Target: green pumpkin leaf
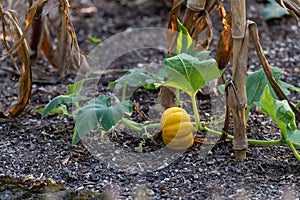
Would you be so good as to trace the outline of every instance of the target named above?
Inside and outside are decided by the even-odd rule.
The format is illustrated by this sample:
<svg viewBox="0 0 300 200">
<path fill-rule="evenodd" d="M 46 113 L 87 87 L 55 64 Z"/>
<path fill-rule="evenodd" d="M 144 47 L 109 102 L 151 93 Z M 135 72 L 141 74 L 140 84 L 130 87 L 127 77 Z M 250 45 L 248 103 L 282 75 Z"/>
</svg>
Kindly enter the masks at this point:
<svg viewBox="0 0 300 200">
<path fill-rule="evenodd" d="M 78 134 L 76 127 L 74 129 L 72 140 L 72 146 L 76 145 L 80 140 L 81 139 Z"/>
<path fill-rule="evenodd" d="M 300 130 L 296 129 L 298 130 L 292 131 L 288 131 L 288 139 L 291 141 L 298 143 L 300 143 Z"/>
<path fill-rule="evenodd" d="M 199 60 L 199 58 L 183 53 L 178 55 L 170 57 L 165 59 L 164 65 L 164 69 L 166 70 L 169 79 L 167 81 L 164 85 L 176 88 L 184 91 L 192 97 L 196 94 L 198 90 L 210 81 L 218 77 L 220 77 L 223 71 L 218 69 L 217 63 L 214 59 L 204 60 Z M 207 55 L 207 53 L 199 54 L 200 55 Z"/>
<path fill-rule="evenodd" d="M 115 81 L 110 83 L 109 86 L 111 87 L 115 87 L 116 90 L 119 90 L 123 88 L 125 84 L 132 87 L 138 87 L 142 86 L 147 89 L 156 89 L 158 88 L 154 85 L 159 83 L 162 82 L 163 77 L 158 77 L 153 73 L 148 72 L 146 69 L 142 68 L 132 68 L 134 69 L 129 69 L 127 74 L 124 75 Z"/>
<path fill-rule="evenodd" d="M 275 0 L 269 0 L 269 2 L 266 7 L 262 10 L 262 16 L 264 20 L 267 20 L 276 18 L 280 18 L 284 16 L 289 14 L 288 11 L 283 8 L 278 4 L 277 4 Z"/>
<path fill-rule="evenodd" d="M 272 95 L 268 85 L 266 85 L 263 93 L 261 96 L 260 102 L 260 106 L 263 107 L 261 111 L 267 113 L 276 123 L 280 129 L 281 130 L 282 138 L 285 140 L 289 139 L 290 136 L 291 138 L 291 133 L 293 133 L 297 128 L 295 121 L 295 116 L 287 101 L 285 100 L 281 101 L 274 99 Z"/>
<path fill-rule="evenodd" d="M 81 79 L 72 84 L 69 84 L 68 87 L 68 92 L 67 90 L 66 95 L 69 95 L 74 94 L 75 96 L 79 95 L 82 88 L 85 82 L 92 80 L 96 80 L 99 78 L 95 77 L 94 78 L 90 77 L 90 78 L 88 77 L 94 72 L 96 68 L 93 68 L 93 69 L 89 71 L 84 75 L 83 79 Z"/>
<path fill-rule="evenodd" d="M 131 101 L 124 101 L 116 105 L 111 106 L 111 100 L 109 96 L 105 95 L 101 95 L 101 96 L 91 100 L 81 108 L 78 112 L 75 123 L 76 131 L 78 135 L 75 135 L 75 139 L 81 138 L 84 136 L 100 124 L 105 132 L 109 130 L 119 121 L 123 118 L 124 113 L 131 113 L 133 105 Z"/>
<path fill-rule="evenodd" d="M 248 106 L 250 105 L 257 104 L 259 101 L 264 90 L 266 85 L 270 85 L 268 80 L 263 69 L 262 68 L 250 74 L 247 74 L 246 83 L 247 104 Z M 273 76 L 276 81 L 278 81 L 280 76 L 281 70 L 282 69 L 275 67 L 273 67 L 271 68 Z M 272 88 L 271 89 L 271 93 L 273 98 L 277 98 L 277 97 Z"/>
<path fill-rule="evenodd" d="M 81 100 L 86 98 L 86 96 L 82 95 L 78 96 L 70 95 L 61 95 L 59 96 L 58 96 L 53 99 L 47 104 L 43 110 L 42 114 L 42 118 L 46 117 L 56 106 L 61 105 L 69 105 L 75 102 L 79 102 Z"/>
<path fill-rule="evenodd" d="M 294 91 L 300 94 L 300 88 L 297 87 L 287 83 L 280 80 L 278 82 L 281 89 L 290 90 Z"/>
<path fill-rule="evenodd" d="M 178 26 L 178 30 L 179 32 L 177 38 L 177 42 L 176 49 L 175 53 L 178 54 L 183 53 L 187 53 L 189 54 L 194 51 L 195 46 L 191 37 L 188 32 L 188 31 L 179 20 L 177 20 Z"/>
<path fill-rule="evenodd" d="M 247 104 L 246 117 L 247 119 L 251 108 L 255 105 L 259 105 L 259 101 L 266 85 L 268 85 L 270 89 L 272 97 L 276 99 L 278 99 L 278 98 L 271 86 L 265 74 L 263 69 L 262 68 L 252 73 L 248 73 L 247 76 L 246 84 Z M 276 67 L 271 67 L 272 73 L 275 80 L 279 85 L 282 91 L 285 95 L 289 95 L 290 93 L 289 89 L 297 92 L 300 93 L 300 89 L 294 86 L 279 80 L 281 72 L 281 69 Z"/>
</svg>

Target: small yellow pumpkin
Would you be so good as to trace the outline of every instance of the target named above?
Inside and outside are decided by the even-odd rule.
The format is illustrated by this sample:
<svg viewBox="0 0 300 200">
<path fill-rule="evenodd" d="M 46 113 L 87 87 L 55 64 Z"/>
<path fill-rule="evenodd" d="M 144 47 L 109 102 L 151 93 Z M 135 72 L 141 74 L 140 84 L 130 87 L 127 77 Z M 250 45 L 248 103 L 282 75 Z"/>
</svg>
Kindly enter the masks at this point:
<svg viewBox="0 0 300 200">
<path fill-rule="evenodd" d="M 184 150 L 192 146 L 194 142 L 194 139 L 192 131 L 194 128 L 193 124 L 191 122 L 190 117 L 187 112 L 183 109 L 178 107 L 171 107 L 164 111 L 163 115 L 161 117 L 160 121 L 162 128 L 162 133 L 163 141 L 167 146 L 169 148 L 175 150 Z"/>
</svg>

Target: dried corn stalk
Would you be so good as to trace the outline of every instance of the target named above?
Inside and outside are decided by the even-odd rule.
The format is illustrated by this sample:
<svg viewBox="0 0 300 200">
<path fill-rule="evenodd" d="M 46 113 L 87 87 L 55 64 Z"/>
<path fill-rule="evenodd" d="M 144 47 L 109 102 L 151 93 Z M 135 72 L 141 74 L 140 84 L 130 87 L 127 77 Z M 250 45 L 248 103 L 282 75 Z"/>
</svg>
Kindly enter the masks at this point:
<svg viewBox="0 0 300 200">
<path fill-rule="evenodd" d="M 12 55 L 16 52 L 16 54 L 20 60 L 21 60 L 22 64 L 19 81 L 18 82 L 18 98 L 17 102 L 9 108 L 7 112 L 1 112 L 0 115 L 1 118 L 10 118 L 18 116 L 25 108 L 27 104 L 30 97 L 32 84 L 31 69 L 29 53 L 28 47 L 27 43 L 25 39 L 27 33 L 36 13 L 38 6 L 47 2 L 46 0 L 38 0 L 33 3 L 29 9 L 26 14 L 25 23 L 25 29 L 23 33 L 20 25 L 18 21 L 18 17 L 15 11 L 11 10 L 4 12 L 2 6 L 2 1 L 0 1 L 0 12 L 2 24 L 4 35 L 4 42 L 8 52 L 1 56 L 2 57 L 9 54 L 15 66 L 16 64 Z M 7 29 L 9 26 L 14 45 L 11 47 L 9 46 L 6 38 L 8 30 Z"/>
<path fill-rule="evenodd" d="M 246 77 L 248 56 L 249 40 L 249 33 L 246 27 L 246 4 L 245 0 L 240 1 L 232 1 L 231 7 L 232 19 L 232 27 L 233 53 L 233 62 L 232 83 L 229 88 L 228 101 L 229 99 L 229 106 L 232 114 L 233 120 L 234 137 L 233 142 L 233 148 L 235 152 L 235 158 L 238 160 L 245 160 L 248 146 L 247 136 L 246 131 L 245 112 L 247 103 L 246 92 Z"/>
<path fill-rule="evenodd" d="M 7 52 L 3 55 L 0 56 L 0 58 L 9 55 L 18 71 L 18 68 L 13 56 L 16 53 L 22 64 L 19 81 L 18 96 L 18 102 L 11 107 L 7 112 L 0 112 L 0 118 L 14 117 L 20 114 L 24 109 L 29 99 L 31 91 L 31 65 L 38 55 L 40 51 L 43 51 L 45 55 L 53 66 L 59 68 L 61 79 L 64 75 L 64 69 L 66 58 L 71 62 L 73 67 L 87 70 L 87 63 L 86 58 L 80 51 L 77 41 L 76 35 L 70 20 L 69 11 L 70 6 L 68 0 L 60 0 L 58 8 L 59 8 L 60 20 L 57 36 L 59 42 L 58 47 L 57 54 L 53 54 L 55 47 L 50 36 L 49 28 L 46 26 L 50 24 L 45 23 L 43 11 L 44 6 L 48 3 L 48 0 L 39 0 L 29 1 L 30 8 L 27 11 L 25 19 L 25 28 L 24 33 L 21 29 L 15 12 L 11 11 L 3 12 L 2 5 L 2 0 L 0 0 L 0 19 L 2 23 L 4 42 Z M 26 36 L 30 27 L 32 27 L 32 35 L 30 43 L 31 49 L 33 52 L 31 60 L 29 56 L 29 51 L 26 40 Z M 10 28 L 14 43 L 12 47 L 9 46 L 9 42 L 6 40 L 8 30 L 7 29 L 9 26 Z"/>
<path fill-rule="evenodd" d="M 4 30 L 6 33 L 6 27 L 10 27 L 12 39 L 17 43 L 18 47 L 16 52 L 18 57 L 22 63 L 21 73 L 18 84 L 18 94 L 19 92 L 17 103 L 10 107 L 7 113 L 1 112 L 0 117 L 8 118 L 7 117 L 11 118 L 16 116 L 20 114 L 25 108 L 30 97 L 31 91 L 32 80 L 31 79 L 31 71 L 29 54 L 27 45 L 26 40 L 22 39 L 24 35 L 20 27 L 17 17 L 16 13 L 11 11 L 2 12 L 2 3 L 0 6 L 2 23 L 4 24 Z M 25 26 L 28 26 L 27 22 Z M 12 52 L 10 48 L 9 51 Z"/>
</svg>

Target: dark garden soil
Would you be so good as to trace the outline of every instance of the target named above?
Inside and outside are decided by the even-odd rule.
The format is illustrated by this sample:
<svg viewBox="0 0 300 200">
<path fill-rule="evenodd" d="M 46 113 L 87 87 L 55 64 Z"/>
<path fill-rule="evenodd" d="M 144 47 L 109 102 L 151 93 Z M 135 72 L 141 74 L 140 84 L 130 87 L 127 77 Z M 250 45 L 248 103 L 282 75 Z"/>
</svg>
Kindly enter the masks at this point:
<svg viewBox="0 0 300 200">
<path fill-rule="evenodd" d="M 136 152 L 136 148 L 142 140 L 128 130 L 115 132 L 107 134 L 113 143 L 132 154 L 139 154 L 139 161 L 135 162 L 134 158 L 113 150 L 109 155 L 113 155 L 110 159 L 119 159 L 131 164 L 122 168 L 112 166 L 107 158 L 99 159 L 86 148 L 83 142 L 71 147 L 74 123 L 72 119 L 51 115 L 43 119 L 35 110 L 46 104 L 56 96 L 65 92 L 68 84 L 74 83 L 76 72 L 70 69 L 65 79 L 59 83 L 41 82 L 41 76 L 34 81 L 32 96 L 29 104 L 20 116 L 13 119 L 0 121 L 0 176 L 6 176 L 23 179 L 30 174 L 35 178 L 31 180 L 32 187 L 26 185 L 26 181 L 15 182 L 18 188 L 27 188 L 26 191 L 50 183 L 41 181 L 52 179 L 61 184 L 68 190 L 63 190 L 58 186 L 60 192 L 53 192 L 49 188 L 47 195 L 34 197 L 57 199 L 74 199 L 74 191 L 84 199 L 190 199 L 295 199 L 300 197 L 300 176 L 299 163 L 287 146 L 258 146 L 250 145 L 247 154 L 247 159 L 243 162 L 235 160 L 231 141 L 222 142 L 214 145 L 207 145 L 196 144 L 182 154 L 174 154 L 175 159 L 167 158 L 161 153 L 161 166 L 156 170 L 152 170 L 147 166 L 140 165 L 139 170 L 134 170 L 141 160 L 148 164 L 146 154 L 160 149 L 164 146 L 147 138 L 141 153 Z M 79 44 L 84 52 L 88 53 L 96 45 L 86 41 L 92 37 L 105 39 L 129 29 L 144 27 L 167 27 L 168 16 L 170 9 L 168 1 L 122 0 L 115 1 L 107 0 L 76 1 L 70 1 L 72 19 L 77 35 Z M 248 18 L 257 22 L 261 41 L 270 64 L 282 68 L 281 79 L 295 86 L 299 86 L 300 74 L 300 34 L 295 22 L 290 16 L 265 22 L 262 20 L 260 12 L 264 5 L 252 0 L 247 2 Z M 111 64 L 112 69 L 132 68 L 145 65 L 161 65 L 165 52 L 159 50 L 152 49 L 148 50 L 137 50 L 121 57 Z M 274 122 L 269 118 L 253 109 L 248 122 L 247 129 L 248 137 L 254 139 L 276 139 L 280 138 L 279 130 Z M 9 61 L 3 60 L 0 66 L 0 110 L 6 110 L 17 97 L 17 83 L 12 65 Z M 137 89 L 131 98 L 137 102 L 140 110 L 147 115 L 151 115 L 151 111 L 156 102 L 158 91 L 149 91 Z M 29 194 L 13 189 L 15 187 L 1 179 L 0 186 L 0 199 L 24 198 Z M 104 74 L 100 80 L 98 93 L 111 93 L 108 83 L 119 77 L 120 73 Z M 254 71 L 259 68 L 259 61 L 251 44 L 249 55 L 249 71 Z M 207 119 L 212 113 L 207 100 L 201 100 L 199 105 L 202 119 Z M 35 68 L 46 69 L 47 73 L 52 73 L 46 61 L 39 61 Z M 83 12 L 82 8 L 97 7 L 97 12 Z M 290 98 L 294 103 L 300 97 L 291 92 Z M 216 47 L 217 38 L 213 38 L 212 55 Z M 135 111 L 132 116 L 137 120 L 142 119 Z M 219 23 L 215 23 L 215 32 L 220 30 Z M 44 75 L 56 80 L 55 75 Z M 164 167 L 164 163 L 168 163 L 168 159 L 172 161 Z M 106 146 L 104 141 L 101 145 Z"/>
</svg>

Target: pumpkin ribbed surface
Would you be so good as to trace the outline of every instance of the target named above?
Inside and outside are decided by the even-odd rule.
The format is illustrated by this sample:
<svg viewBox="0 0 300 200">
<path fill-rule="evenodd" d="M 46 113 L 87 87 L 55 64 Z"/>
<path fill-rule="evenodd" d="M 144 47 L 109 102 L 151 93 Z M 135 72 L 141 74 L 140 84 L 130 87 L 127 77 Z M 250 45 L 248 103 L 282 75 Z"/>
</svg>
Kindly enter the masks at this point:
<svg viewBox="0 0 300 200">
<path fill-rule="evenodd" d="M 190 116 L 188 114 L 184 109 L 177 107 L 171 107 L 164 111 L 163 115 L 161 117 L 160 121 L 162 128 L 162 133 L 163 141 L 167 146 L 169 148 L 175 150 L 184 150 L 192 146 L 194 142 L 194 139 L 192 131 L 194 129 L 193 125 L 190 120 Z"/>
</svg>

